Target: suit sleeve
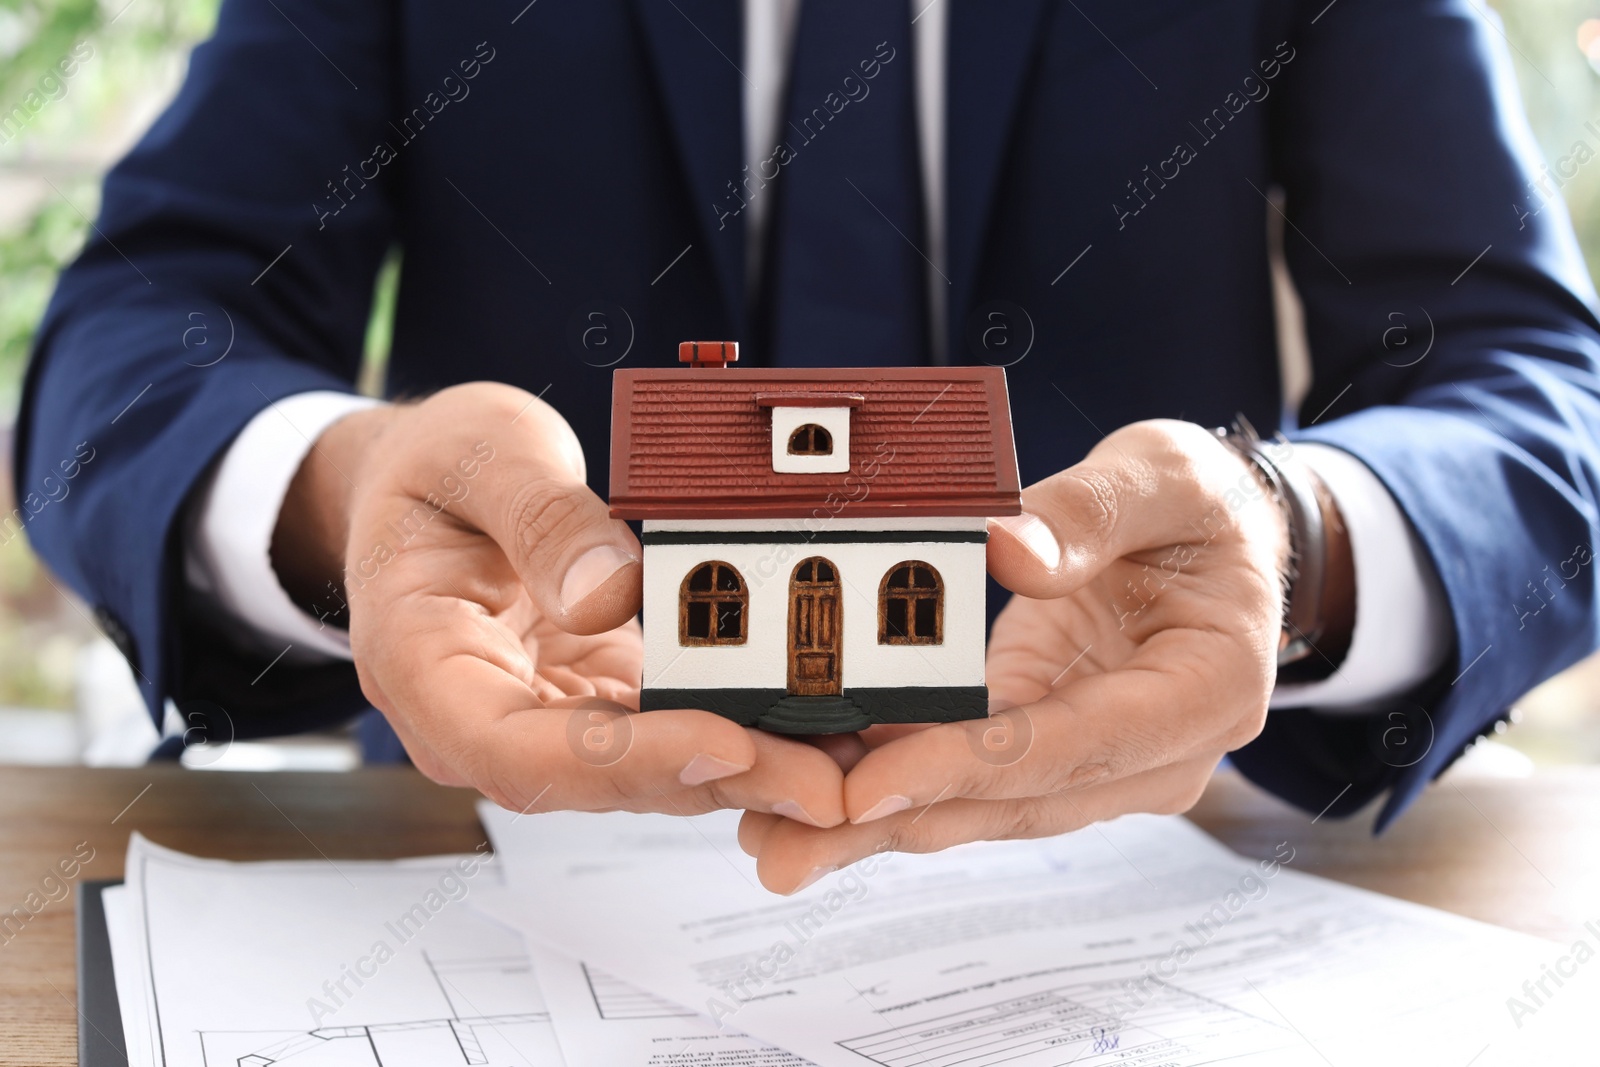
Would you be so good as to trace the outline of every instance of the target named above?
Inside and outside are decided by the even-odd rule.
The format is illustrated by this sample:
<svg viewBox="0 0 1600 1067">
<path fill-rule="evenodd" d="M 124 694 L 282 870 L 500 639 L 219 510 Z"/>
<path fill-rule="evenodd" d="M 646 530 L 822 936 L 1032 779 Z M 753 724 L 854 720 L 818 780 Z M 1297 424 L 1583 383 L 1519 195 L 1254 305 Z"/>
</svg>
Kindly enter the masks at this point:
<svg viewBox="0 0 1600 1067">
<path fill-rule="evenodd" d="M 1498 19 L 1469 0 L 1315 0 L 1302 12 L 1273 122 L 1275 178 L 1286 192 L 1286 255 L 1305 307 L 1315 383 L 1301 410 L 1299 439 L 1336 446 L 1364 462 L 1391 492 L 1431 557 L 1453 617 L 1454 653 L 1428 685 L 1365 716 L 1275 711 L 1262 737 L 1236 755 L 1243 772 L 1311 811 L 1350 812 L 1387 789 L 1380 830 L 1472 741 L 1504 717 L 1515 698 L 1596 648 L 1597 615 L 1592 544 L 1600 463 L 1600 345 L 1593 290 L 1554 179 L 1547 175 L 1527 127 Z"/>
<path fill-rule="evenodd" d="M 313 390 L 353 391 L 377 266 L 394 236 L 386 179 L 350 178 L 381 137 L 390 102 L 391 14 L 373 0 L 225 0 L 214 37 L 194 50 L 186 80 L 175 101 L 105 181 L 100 215 L 76 261 L 64 272 L 42 325 L 26 381 L 15 462 L 19 499 L 65 484 L 67 492 L 25 520 L 32 543 L 51 569 L 84 597 L 131 663 L 158 726 L 166 697 L 175 699 L 188 724 L 214 739 L 307 728 L 362 708 L 349 665 L 312 669 L 275 669 L 251 684 L 268 661 L 222 642 L 193 606 L 183 584 L 179 519 L 197 483 L 250 418 L 282 397 Z"/>
</svg>

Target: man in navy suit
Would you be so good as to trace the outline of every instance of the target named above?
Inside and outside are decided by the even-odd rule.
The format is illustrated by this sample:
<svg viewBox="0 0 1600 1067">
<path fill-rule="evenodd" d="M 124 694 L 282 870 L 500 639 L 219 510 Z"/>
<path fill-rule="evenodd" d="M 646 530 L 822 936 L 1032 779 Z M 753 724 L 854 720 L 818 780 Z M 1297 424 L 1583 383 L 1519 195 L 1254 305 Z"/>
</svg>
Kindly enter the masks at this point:
<svg viewBox="0 0 1600 1067">
<path fill-rule="evenodd" d="M 743 835 L 768 885 L 786 891 L 878 848 L 931 849 L 973 838 L 1055 833 L 1130 810 L 1183 810 L 1226 752 L 1250 777 L 1308 810 L 1348 813 L 1386 790 L 1385 823 L 1526 690 L 1596 647 L 1591 547 L 1600 421 L 1596 297 L 1523 120 L 1498 26 L 1467 0 L 1013 0 L 548 0 L 456 8 L 350 0 L 227 0 L 175 103 L 108 178 L 99 222 L 42 324 L 19 430 L 17 486 L 26 503 L 70 476 L 72 495 L 22 517 L 46 561 L 88 599 L 131 663 L 158 720 L 169 697 L 189 739 L 284 733 L 342 721 L 376 705 L 422 770 L 516 808 L 747 809 Z M 990 525 L 990 573 L 1018 594 L 992 626 L 989 685 L 1015 709 L 987 723 L 880 731 L 820 748 L 685 709 L 610 720 L 599 750 L 570 734 L 584 698 L 629 702 L 639 675 L 639 544 L 599 499 L 613 366 L 671 362 L 681 339 L 726 339 L 759 365 L 1005 362 L 1009 370 L 1026 514 Z M 1310 394 L 1282 410 L 1268 224 L 1279 221 L 1312 355 Z M 376 272 L 391 251 L 402 263 L 387 394 L 388 404 L 353 395 Z M 1209 432 L 1240 414 L 1293 442 L 1268 450 Z"/>
</svg>

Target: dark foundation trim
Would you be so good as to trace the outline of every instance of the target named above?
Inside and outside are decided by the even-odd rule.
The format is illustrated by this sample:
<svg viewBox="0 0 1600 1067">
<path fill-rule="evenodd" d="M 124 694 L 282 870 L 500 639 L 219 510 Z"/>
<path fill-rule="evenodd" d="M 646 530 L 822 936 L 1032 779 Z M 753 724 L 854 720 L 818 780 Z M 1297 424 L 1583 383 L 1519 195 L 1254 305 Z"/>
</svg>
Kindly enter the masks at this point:
<svg viewBox="0 0 1600 1067">
<path fill-rule="evenodd" d="M 788 734 L 845 732 L 876 724 L 949 722 L 985 718 L 988 714 L 987 686 L 953 687 L 919 687 L 847 688 L 839 697 L 796 697 L 781 689 L 736 689 L 732 688 L 678 689 L 646 688 L 641 694 L 641 711 L 693 708 L 714 712 L 740 724 Z"/>
<path fill-rule="evenodd" d="M 641 541 L 645 545 L 781 544 L 966 543 L 982 544 L 987 542 L 987 530 L 947 531 L 824 531 L 777 530 L 773 531 L 723 533 L 708 531 L 655 531 L 642 533 Z"/>
</svg>

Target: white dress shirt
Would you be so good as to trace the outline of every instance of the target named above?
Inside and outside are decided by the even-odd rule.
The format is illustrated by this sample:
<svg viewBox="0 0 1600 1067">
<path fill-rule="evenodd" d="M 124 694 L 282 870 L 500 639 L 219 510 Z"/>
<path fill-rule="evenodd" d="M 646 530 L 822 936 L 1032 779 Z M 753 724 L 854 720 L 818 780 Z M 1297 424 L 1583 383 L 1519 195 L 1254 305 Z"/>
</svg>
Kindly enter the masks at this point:
<svg viewBox="0 0 1600 1067">
<path fill-rule="evenodd" d="M 378 401 L 321 390 L 288 397 L 262 411 L 242 430 L 200 492 L 188 518 L 185 560 L 187 578 L 241 642 L 302 662 L 350 655 L 346 631 L 324 624 L 290 599 L 278 581 L 269 556 L 272 535 L 287 489 L 313 441 L 339 418 Z M 1300 444 L 1296 454 L 1322 477 L 1345 517 L 1356 567 L 1356 619 L 1351 646 L 1337 672 L 1322 682 L 1278 686 L 1271 704 L 1357 709 L 1405 691 L 1427 678 L 1443 661 L 1451 646 L 1451 627 L 1444 594 L 1425 551 L 1390 494 L 1371 471 L 1351 455 L 1324 445 Z M 933 323 L 943 322 L 947 286 L 940 271 L 944 262 L 944 83 L 947 6 L 938 0 L 912 0 L 914 75 L 923 173 L 930 302 Z M 771 154 L 782 118 L 784 88 L 800 0 L 744 0 L 744 154 L 752 173 Z M 767 198 L 757 195 L 746 207 L 747 263 L 759 265 L 768 217 Z M 942 347 L 945 332 L 934 328 L 929 334 Z"/>
</svg>

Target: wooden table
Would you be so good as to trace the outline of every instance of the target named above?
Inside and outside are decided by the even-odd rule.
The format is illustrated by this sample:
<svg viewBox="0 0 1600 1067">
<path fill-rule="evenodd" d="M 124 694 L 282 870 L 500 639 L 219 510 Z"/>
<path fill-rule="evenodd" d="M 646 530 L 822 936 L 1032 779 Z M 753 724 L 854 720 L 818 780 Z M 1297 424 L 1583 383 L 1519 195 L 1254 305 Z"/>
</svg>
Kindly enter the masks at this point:
<svg viewBox="0 0 1600 1067">
<path fill-rule="evenodd" d="M 0 768 L 0 917 L 21 905 L 61 860 L 94 851 L 78 878 L 119 878 L 128 834 L 136 829 L 160 844 L 196 854 L 230 859 L 384 857 L 471 851 L 485 838 L 473 812 L 473 793 L 436 787 L 409 769 L 369 769 L 347 774 L 256 774 L 195 772 L 165 767 L 118 770 Z M 1523 780 L 1450 776 L 1434 786 L 1382 840 L 1370 837 L 1371 811 L 1348 821 L 1316 820 L 1260 793 L 1232 773 L 1220 774 L 1191 816 L 1199 825 L 1244 854 L 1266 858 L 1284 841 L 1296 848 L 1295 868 L 1546 937 L 1569 941 L 1585 920 L 1600 919 L 1600 768 L 1547 771 Z M 48 903 L 0 947 L 0 1067 L 51 1067 L 75 1062 L 74 899 Z"/>
</svg>

